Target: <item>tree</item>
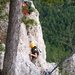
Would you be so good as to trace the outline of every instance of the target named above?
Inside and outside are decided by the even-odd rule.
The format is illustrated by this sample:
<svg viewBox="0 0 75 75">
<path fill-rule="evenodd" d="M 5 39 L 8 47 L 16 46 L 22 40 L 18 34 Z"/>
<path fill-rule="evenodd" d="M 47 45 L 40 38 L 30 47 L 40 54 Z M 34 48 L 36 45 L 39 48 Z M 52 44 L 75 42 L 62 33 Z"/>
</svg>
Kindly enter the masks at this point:
<svg viewBox="0 0 75 75">
<path fill-rule="evenodd" d="M 49 5 L 52 3 L 59 5 L 63 5 L 64 1 L 65 0 L 40 0 Z"/>
<path fill-rule="evenodd" d="M 49 5 L 52 3 L 53 3 L 57 5 L 63 5 L 65 4 L 63 3 L 68 4 L 74 3 L 74 0 L 39 0 Z"/>
<path fill-rule="evenodd" d="M 67 26 L 63 26 L 66 27 L 66 31 L 67 29 L 66 33 L 64 33 L 65 36 L 59 39 L 63 40 L 61 42 L 66 45 L 70 48 L 71 48 L 72 53 L 74 53 L 75 51 L 75 43 L 74 40 L 75 34 L 74 30 L 75 32 L 74 24 L 71 24 L 68 22 L 69 25 Z M 73 21 L 73 23 L 74 23 L 74 22 Z"/>
<path fill-rule="evenodd" d="M 15 72 L 15 65 L 17 53 L 17 49 L 19 40 L 19 32 L 22 18 L 22 8 L 23 0 L 10 0 L 10 5 L 9 18 L 9 22 L 7 34 L 6 45 L 5 51 L 5 55 L 4 59 L 3 68 L 2 75 L 16 75 Z"/>
</svg>

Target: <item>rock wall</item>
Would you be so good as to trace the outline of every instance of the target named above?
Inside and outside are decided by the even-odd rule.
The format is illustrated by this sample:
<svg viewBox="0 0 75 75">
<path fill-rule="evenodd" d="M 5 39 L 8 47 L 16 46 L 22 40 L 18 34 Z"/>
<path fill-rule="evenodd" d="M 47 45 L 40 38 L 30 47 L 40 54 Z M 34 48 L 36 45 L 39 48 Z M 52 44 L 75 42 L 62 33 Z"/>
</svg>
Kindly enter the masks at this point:
<svg viewBox="0 0 75 75">
<path fill-rule="evenodd" d="M 63 73 L 62 71 L 63 74 L 68 73 L 70 74 L 68 75 L 75 75 L 75 54 L 72 55 L 72 56 L 65 60 L 65 62 L 63 64 Z"/>
<path fill-rule="evenodd" d="M 2 20 L 0 17 L 0 27 L 2 28 L 1 32 L 7 32 L 8 24 L 8 18 L 7 20 L 8 16 L 5 16 Z M 9 15 L 9 2 L 8 4 L 7 2 L 6 7 L 2 12 L 1 15 L 4 16 L 7 12 Z"/>
<path fill-rule="evenodd" d="M 23 23 L 21 24 L 20 33 L 20 38 L 18 48 L 17 60 L 18 62 L 16 64 L 19 62 L 18 66 L 15 68 L 17 68 L 16 71 L 17 75 L 21 75 L 20 74 L 23 73 L 22 75 L 25 75 L 23 74 L 28 75 L 34 75 L 33 73 L 37 73 L 35 75 L 41 75 L 42 75 L 42 74 L 44 70 L 51 71 L 55 66 L 54 64 L 54 66 L 51 64 L 46 62 L 46 53 L 45 49 L 46 47 L 43 39 L 42 30 L 39 20 L 39 11 L 38 13 L 37 9 L 35 9 L 34 12 L 32 12 L 28 17 L 27 15 L 27 19 L 30 18 L 30 19 L 34 19 L 37 23 L 37 25 L 33 24 L 35 25 L 31 25 L 31 23 L 29 28 L 27 28 L 27 26 Z M 31 51 L 29 44 L 31 43 L 34 43 L 39 49 L 40 47 L 41 52 L 37 60 L 36 65 L 36 66 L 30 61 L 29 54 Z M 56 69 L 53 74 L 56 75 L 58 75 L 58 69 Z M 31 0 L 32 6 L 33 7 L 35 8 L 32 1 Z M 26 65 L 27 62 L 28 65 Z M 21 69 L 20 70 L 20 71 L 17 70 Z M 22 66 L 21 68 L 19 67 Z M 37 69 L 38 67 L 38 70 L 36 70 Z M 25 73 L 24 71 L 25 69 Z M 35 69 L 34 68 L 35 66 Z"/>
<path fill-rule="evenodd" d="M 4 56 L 4 52 L 0 52 L 0 69 L 3 69 L 3 64 Z"/>
<path fill-rule="evenodd" d="M 46 49 L 45 51 L 46 48 L 43 38 L 42 30 L 39 19 L 39 13 L 33 4 L 32 0 L 31 3 L 33 8 L 34 6 L 35 11 L 34 9 L 34 13 L 33 11 L 28 17 L 27 15 L 27 19 L 30 18 L 30 19 L 34 19 L 37 23 L 37 25 L 33 24 L 35 25 L 30 25 L 32 24 L 28 25 L 31 27 L 27 28 L 27 25 L 23 23 L 21 23 L 20 32 L 19 37 L 19 41 L 17 53 L 16 62 L 15 61 L 16 66 L 15 71 L 16 71 L 16 75 L 42 75 L 42 74 L 44 70 L 49 71 L 50 71 L 57 65 L 50 63 L 46 62 Z M 36 65 L 35 65 L 32 63 L 30 58 L 29 55 L 31 53 L 31 49 L 29 45 L 31 44 L 29 43 L 33 43 L 41 50 L 41 54 L 40 52 L 38 59 L 37 57 Z M 51 74 L 54 75 L 52 74 L 56 75 L 59 75 L 58 68 Z"/>
</svg>

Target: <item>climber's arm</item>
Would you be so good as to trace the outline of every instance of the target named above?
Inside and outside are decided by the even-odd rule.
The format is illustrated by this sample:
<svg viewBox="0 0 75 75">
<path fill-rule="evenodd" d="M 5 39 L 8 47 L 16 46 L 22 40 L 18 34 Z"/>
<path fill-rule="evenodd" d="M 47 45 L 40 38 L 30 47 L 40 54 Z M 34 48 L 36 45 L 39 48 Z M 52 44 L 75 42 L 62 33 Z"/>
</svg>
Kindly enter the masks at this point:
<svg viewBox="0 0 75 75">
<path fill-rule="evenodd" d="M 29 54 L 32 56 L 37 57 L 37 53 L 33 54 Z"/>
</svg>

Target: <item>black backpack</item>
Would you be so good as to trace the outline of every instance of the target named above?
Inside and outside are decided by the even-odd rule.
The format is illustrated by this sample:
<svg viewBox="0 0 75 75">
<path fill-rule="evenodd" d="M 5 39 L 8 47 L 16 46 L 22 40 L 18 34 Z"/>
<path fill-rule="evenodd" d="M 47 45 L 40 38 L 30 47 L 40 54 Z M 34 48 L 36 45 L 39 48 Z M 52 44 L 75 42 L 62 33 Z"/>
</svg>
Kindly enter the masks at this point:
<svg viewBox="0 0 75 75">
<path fill-rule="evenodd" d="M 41 53 L 40 49 L 36 47 L 36 48 L 33 50 L 37 52 L 37 55 L 39 55 L 39 51 Z"/>
</svg>

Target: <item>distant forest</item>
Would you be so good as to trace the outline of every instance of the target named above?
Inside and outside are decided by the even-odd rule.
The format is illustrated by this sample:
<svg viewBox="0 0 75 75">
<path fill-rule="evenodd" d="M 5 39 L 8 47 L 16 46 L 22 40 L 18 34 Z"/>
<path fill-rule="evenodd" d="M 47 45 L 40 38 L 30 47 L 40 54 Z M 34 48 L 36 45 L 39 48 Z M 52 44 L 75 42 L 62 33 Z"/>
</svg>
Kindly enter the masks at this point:
<svg viewBox="0 0 75 75">
<path fill-rule="evenodd" d="M 66 0 L 63 2 L 65 2 L 64 5 L 60 5 L 60 6 L 53 4 L 49 5 L 51 6 L 45 4 L 42 2 L 35 0 L 33 0 L 33 2 L 36 8 L 39 12 L 40 22 L 42 27 L 44 42 L 45 40 L 46 50 L 47 56 L 46 60 L 49 62 L 57 62 L 57 63 L 59 62 L 66 57 L 72 52 L 75 50 L 75 40 L 74 42 L 75 38 L 75 4 L 74 0 L 72 3 L 66 2 Z"/>
</svg>

